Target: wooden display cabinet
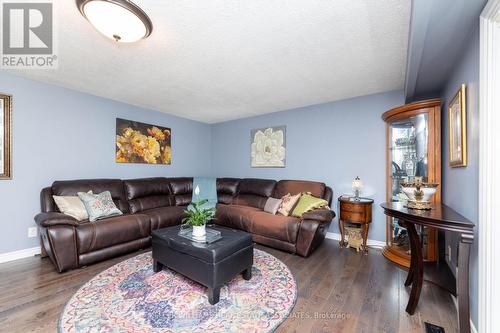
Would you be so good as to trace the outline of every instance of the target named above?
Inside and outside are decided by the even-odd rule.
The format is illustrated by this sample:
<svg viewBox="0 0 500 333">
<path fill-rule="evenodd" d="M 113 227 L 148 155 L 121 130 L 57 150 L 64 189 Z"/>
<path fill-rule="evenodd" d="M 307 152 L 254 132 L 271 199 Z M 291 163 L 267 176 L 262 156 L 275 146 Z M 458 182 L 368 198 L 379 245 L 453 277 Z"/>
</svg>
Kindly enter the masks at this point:
<svg viewBox="0 0 500 333">
<path fill-rule="evenodd" d="M 441 103 L 439 99 L 433 99 L 408 104 L 389 110 L 382 115 L 382 119 L 386 122 L 386 152 L 387 164 L 386 171 L 387 201 L 402 201 L 406 198 L 401 189 L 401 182 L 406 178 L 411 179 L 416 176 L 422 176 L 424 182 L 436 182 L 440 184 L 435 195 L 432 202 L 441 202 Z M 388 217 L 386 221 L 386 245 L 383 251 L 383 255 L 392 262 L 404 267 L 410 267 L 410 250 L 407 230 L 399 225 L 397 219 Z M 437 231 L 433 228 L 421 227 L 419 233 L 423 248 L 424 260 L 431 262 L 438 260 L 438 243 Z"/>
</svg>

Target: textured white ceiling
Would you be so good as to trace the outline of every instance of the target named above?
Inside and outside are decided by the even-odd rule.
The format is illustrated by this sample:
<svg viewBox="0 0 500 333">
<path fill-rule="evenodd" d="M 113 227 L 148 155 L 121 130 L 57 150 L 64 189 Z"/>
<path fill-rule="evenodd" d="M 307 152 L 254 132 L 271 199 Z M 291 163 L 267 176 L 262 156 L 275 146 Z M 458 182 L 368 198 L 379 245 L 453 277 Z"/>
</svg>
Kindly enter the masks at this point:
<svg viewBox="0 0 500 333">
<path fill-rule="evenodd" d="M 59 68 L 55 70 L 30 70 L 17 73 L 23 76 L 204 122 L 213 123 L 357 96 L 403 88 L 410 14 L 410 0 L 226 0 L 201 1 L 197 0 L 134 0 L 151 17 L 154 27 L 151 37 L 134 44 L 117 44 L 100 35 L 79 13 L 74 1 L 56 1 L 57 11 Z"/>
</svg>

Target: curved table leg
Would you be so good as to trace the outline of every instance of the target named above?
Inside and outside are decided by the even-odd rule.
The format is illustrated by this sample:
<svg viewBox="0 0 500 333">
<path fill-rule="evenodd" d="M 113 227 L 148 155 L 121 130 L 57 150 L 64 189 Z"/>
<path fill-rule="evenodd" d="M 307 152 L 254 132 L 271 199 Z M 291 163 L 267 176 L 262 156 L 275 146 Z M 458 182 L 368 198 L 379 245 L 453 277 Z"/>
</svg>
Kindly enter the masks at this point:
<svg viewBox="0 0 500 333">
<path fill-rule="evenodd" d="M 410 265 L 407 277 L 405 281 L 404 286 L 407 287 L 411 285 L 413 283 L 414 279 L 414 270 L 412 269 L 413 263 L 410 263 Z"/>
<path fill-rule="evenodd" d="M 363 249 L 365 254 L 368 254 L 368 248 L 367 243 L 369 228 L 370 223 L 365 223 L 363 229 Z"/>
<path fill-rule="evenodd" d="M 420 239 L 418 234 L 413 223 L 407 223 L 406 226 L 409 235 L 411 248 L 411 265 L 409 275 L 407 279 L 410 278 L 410 272 L 411 276 L 412 286 L 409 300 L 406 308 L 406 312 L 413 315 L 419 300 L 420 295 L 422 287 L 423 279 L 423 260 L 422 249 Z"/>
<path fill-rule="evenodd" d="M 413 268 L 415 265 L 414 260 L 412 255 L 410 258 L 410 266 L 408 269 L 408 275 L 406 276 L 405 287 L 410 287 L 413 282 L 414 272 Z M 398 224 L 404 228 L 408 229 L 408 227 L 404 221 L 399 220 L 398 223 Z M 411 247 L 411 242 L 410 244 L 410 249 Z M 409 238 L 409 234 L 408 232 L 408 236 Z"/>
<path fill-rule="evenodd" d="M 411 285 L 413 283 L 414 279 L 414 271 L 413 267 L 415 266 L 413 254 L 411 257 L 410 266 L 409 268 L 407 277 L 405 281 L 404 286 L 407 287 Z M 401 226 L 405 228 L 408 228 L 406 224 L 402 221 L 401 220 L 397 223 Z"/>
<path fill-rule="evenodd" d="M 342 221 L 339 216 L 339 229 L 341 237 L 339 244 L 342 247 L 346 247 L 347 243 L 344 241 L 345 235 L 344 236 L 345 230 L 343 219 Z"/>
</svg>

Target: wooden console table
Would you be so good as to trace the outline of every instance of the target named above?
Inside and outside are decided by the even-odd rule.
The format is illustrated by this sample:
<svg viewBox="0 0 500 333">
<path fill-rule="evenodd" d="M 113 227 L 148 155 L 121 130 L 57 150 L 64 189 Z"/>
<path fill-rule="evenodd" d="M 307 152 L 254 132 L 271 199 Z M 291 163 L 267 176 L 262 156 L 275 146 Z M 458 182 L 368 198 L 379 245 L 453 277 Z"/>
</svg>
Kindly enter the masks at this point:
<svg viewBox="0 0 500 333">
<path fill-rule="evenodd" d="M 459 331 L 463 333 L 470 333 L 469 294 L 469 267 L 470 247 L 474 240 L 474 224 L 470 221 L 452 209 L 442 204 L 437 204 L 433 205 L 432 210 L 417 210 L 405 208 L 402 202 L 387 202 L 380 205 L 386 215 L 397 218 L 399 223 L 407 229 L 410 238 L 411 254 L 411 261 L 405 286 L 412 285 L 410 297 L 406 309 L 406 311 L 412 316 L 419 301 L 424 275 L 423 266 L 422 246 L 419 235 L 416 230 L 415 225 L 425 226 L 460 234 L 458 265 L 457 290 L 459 323 Z M 449 286 L 441 285 L 445 289 L 449 290 Z"/>
</svg>

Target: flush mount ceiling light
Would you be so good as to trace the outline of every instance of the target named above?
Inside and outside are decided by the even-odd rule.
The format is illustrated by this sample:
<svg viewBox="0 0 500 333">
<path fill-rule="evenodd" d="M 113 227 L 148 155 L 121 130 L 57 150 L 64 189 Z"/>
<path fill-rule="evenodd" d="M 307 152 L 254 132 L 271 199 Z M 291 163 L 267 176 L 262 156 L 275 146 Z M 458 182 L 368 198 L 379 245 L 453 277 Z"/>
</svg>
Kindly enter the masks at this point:
<svg viewBox="0 0 500 333">
<path fill-rule="evenodd" d="M 76 0 L 77 6 L 84 17 L 101 33 L 107 37 L 116 41 L 126 43 L 134 42 L 147 37 L 152 33 L 152 22 L 143 10 L 133 3 L 127 0 Z"/>
</svg>

